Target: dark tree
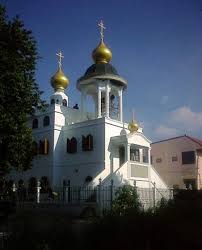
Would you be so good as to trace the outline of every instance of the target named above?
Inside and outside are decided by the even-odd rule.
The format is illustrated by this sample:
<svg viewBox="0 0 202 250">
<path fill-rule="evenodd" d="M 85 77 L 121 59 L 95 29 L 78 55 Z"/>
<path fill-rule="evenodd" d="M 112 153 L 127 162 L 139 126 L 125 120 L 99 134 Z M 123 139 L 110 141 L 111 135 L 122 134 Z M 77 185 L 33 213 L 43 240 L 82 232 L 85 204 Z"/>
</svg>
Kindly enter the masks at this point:
<svg viewBox="0 0 202 250">
<path fill-rule="evenodd" d="M 34 77 L 36 62 L 38 58 L 36 43 L 30 30 L 25 29 L 23 22 L 17 16 L 12 20 L 8 20 L 5 8 L 0 4 L 0 174 L 4 175 L 7 173 L 13 168 L 17 170 L 25 170 L 31 167 L 31 163 L 33 156 L 32 144 L 33 142 L 31 130 L 26 126 L 26 122 L 28 115 L 32 115 L 36 108 L 42 108 L 44 104 L 40 97 L 42 93 L 39 89 Z"/>
</svg>

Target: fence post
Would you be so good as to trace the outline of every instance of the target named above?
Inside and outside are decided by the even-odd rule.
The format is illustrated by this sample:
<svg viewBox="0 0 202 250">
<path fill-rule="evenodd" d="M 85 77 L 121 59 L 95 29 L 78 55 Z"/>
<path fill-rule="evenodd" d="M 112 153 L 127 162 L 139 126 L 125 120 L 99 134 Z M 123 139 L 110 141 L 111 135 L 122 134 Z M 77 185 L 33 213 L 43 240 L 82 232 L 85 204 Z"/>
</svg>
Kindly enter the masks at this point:
<svg viewBox="0 0 202 250">
<path fill-rule="evenodd" d="M 70 181 L 69 179 L 67 183 L 68 197 L 68 203 L 70 203 L 71 199 L 71 192 Z"/>
<path fill-rule="evenodd" d="M 99 178 L 98 191 L 98 212 L 101 217 L 102 215 L 102 211 L 101 196 L 101 184 L 102 180 L 103 179 Z"/>
<path fill-rule="evenodd" d="M 155 209 L 156 203 L 156 184 L 154 181 L 153 186 L 153 206 Z"/>
<path fill-rule="evenodd" d="M 64 204 L 66 201 L 66 197 L 67 185 L 66 180 L 64 180 L 63 183 L 63 200 Z"/>
<path fill-rule="evenodd" d="M 113 196 L 114 182 L 112 178 L 111 180 L 110 193 L 110 207 L 112 210 Z"/>
<path fill-rule="evenodd" d="M 169 198 L 170 200 L 173 199 L 173 188 L 171 188 L 170 191 L 170 197 Z"/>
<path fill-rule="evenodd" d="M 13 202 L 16 202 L 17 196 L 16 198 L 16 194 L 17 188 L 15 183 L 14 182 L 12 186 L 12 190 L 13 194 L 12 192 L 12 198 Z"/>
<path fill-rule="evenodd" d="M 81 186 L 79 186 L 78 189 L 78 202 L 80 205 L 81 199 Z"/>
<path fill-rule="evenodd" d="M 37 202 L 39 205 L 40 201 L 40 189 L 41 189 L 40 185 L 40 181 L 38 179 L 37 184 L 37 188 L 36 186 L 37 192 Z"/>
<path fill-rule="evenodd" d="M 135 191 L 137 191 L 137 184 L 135 179 L 133 183 Z"/>
</svg>

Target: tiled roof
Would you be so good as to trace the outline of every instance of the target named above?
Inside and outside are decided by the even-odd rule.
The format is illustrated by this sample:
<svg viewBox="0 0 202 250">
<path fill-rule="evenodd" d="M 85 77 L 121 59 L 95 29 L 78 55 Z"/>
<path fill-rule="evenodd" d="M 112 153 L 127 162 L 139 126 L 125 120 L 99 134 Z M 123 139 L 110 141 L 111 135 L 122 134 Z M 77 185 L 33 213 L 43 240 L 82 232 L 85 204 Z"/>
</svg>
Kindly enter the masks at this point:
<svg viewBox="0 0 202 250">
<path fill-rule="evenodd" d="M 202 140 L 200 140 L 200 139 L 189 136 L 186 135 L 186 137 L 190 139 L 201 146 L 202 146 Z"/>
<path fill-rule="evenodd" d="M 185 137 L 196 143 L 200 146 L 202 147 L 202 140 L 199 139 L 194 137 L 189 136 L 185 134 L 185 135 L 180 136 L 176 137 L 170 138 L 163 140 L 151 143 L 154 144 L 159 143 L 171 140 L 174 140 Z"/>
<path fill-rule="evenodd" d="M 162 140 L 151 143 L 152 144 L 160 143 L 163 142 L 171 140 L 173 140 L 184 137 L 187 135 L 183 135 L 181 136 L 175 137 Z"/>
</svg>

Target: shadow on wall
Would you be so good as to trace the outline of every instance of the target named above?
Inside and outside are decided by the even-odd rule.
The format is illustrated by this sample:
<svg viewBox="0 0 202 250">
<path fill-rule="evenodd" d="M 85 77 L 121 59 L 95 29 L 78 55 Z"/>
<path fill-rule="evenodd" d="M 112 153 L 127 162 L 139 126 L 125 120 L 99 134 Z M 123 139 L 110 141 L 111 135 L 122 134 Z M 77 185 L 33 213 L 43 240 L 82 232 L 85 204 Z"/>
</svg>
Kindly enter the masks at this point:
<svg viewBox="0 0 202 250">
<path fill-rule="evenodd" d="M 115 186 L 119 186 L 128 185 L 131 183 L 126 179 L 124 179 L 123 174 L 120 173 L 120 172 L 117 172 L 110 174 L 103 180 L 102 180 L 101 184 L 105 186 L 107 186 L 111 185 L 111 181 L 113 180 L 113 185 Z"/>
</svg>

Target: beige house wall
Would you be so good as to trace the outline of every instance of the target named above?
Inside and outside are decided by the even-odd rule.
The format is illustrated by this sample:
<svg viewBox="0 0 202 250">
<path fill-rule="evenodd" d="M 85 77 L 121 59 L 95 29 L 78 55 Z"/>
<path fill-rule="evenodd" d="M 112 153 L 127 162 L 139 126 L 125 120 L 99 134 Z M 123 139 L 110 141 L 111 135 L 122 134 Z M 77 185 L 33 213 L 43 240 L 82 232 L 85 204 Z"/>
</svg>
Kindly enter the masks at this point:
<svg viewBox="0 0 202 250">
<path fill-rule="evenodd" d="M 201 182 L 199 186 L 200 179 L 199 176 L 202 176 L 202 152 L 198 158 L 198 149 L 201 148 L 199 144 L 191 140 L 188 137 L 184 136 L 175 139 L 171 139 L 151 144 L 151 148 L 152 164 L 156 170 L 168 186 L 171 188 L 175 185 L 177 185 L 181 188 L 185 188 L 184 179 L 196 179 L 196 182 L 198 182 L 198 188 L 202 187 Z M 194 164 L 182 164 L 182 153 L 187 151 L 194 151 L 196 156 Z M 173 157 L 175 157 L 176 161 L 174 161 Z M 161 163 L 160 161 L 161 158 Z"/>
</svg>

